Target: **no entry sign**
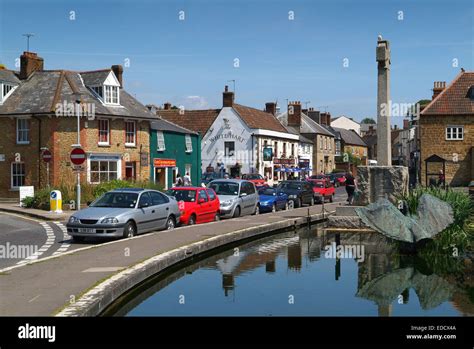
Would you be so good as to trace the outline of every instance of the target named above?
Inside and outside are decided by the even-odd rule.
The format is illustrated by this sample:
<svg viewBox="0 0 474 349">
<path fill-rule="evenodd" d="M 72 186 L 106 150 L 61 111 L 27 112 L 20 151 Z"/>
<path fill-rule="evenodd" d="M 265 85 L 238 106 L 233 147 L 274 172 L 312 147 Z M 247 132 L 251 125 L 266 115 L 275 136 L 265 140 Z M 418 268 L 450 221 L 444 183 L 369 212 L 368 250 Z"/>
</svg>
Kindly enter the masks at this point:
<svg viewBox="0 0 474 349">
<path fill-rule="evenodd" d="M 51 161 L 52 157 L 52 155 L 50 151 L 46 149 L 46 150 L 43 151 L 42 156 L 43 161 L 47 163 Z"/>
<path fill-rule="evenodd" d="M 86 154 L 82 148 L 74 148 L 71 152 L 70 156 L 71 162 L 75 165 L 79 165 L 83 164 L 86 159 Z"/>
</svg>

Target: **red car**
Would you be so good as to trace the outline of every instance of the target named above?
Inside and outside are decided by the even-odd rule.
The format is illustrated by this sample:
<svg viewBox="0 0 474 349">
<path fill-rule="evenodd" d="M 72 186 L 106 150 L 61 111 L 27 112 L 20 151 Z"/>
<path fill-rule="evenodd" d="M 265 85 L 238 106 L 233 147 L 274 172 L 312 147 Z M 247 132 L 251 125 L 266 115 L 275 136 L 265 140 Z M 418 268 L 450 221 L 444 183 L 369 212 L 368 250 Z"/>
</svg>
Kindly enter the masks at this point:
<svg viewBox="0 0 474 349">
<path fill-rule="evenodd" d="M 322 203 L 323 201 L 327 201 L 332 202 L 335 194 L 335 190 L 334 186 L 329 180 L 323 179 L 316 179 L 309 182 L 312 184 L 313 190 L 314 195 L 315 193 L 315 200 Z"/>
<path fill-rule="evenodd" d="M 267 183 L 262 175 L 258 174 L 244 174 L 243 176 L 242 174 L 242 179 L 247 180 L 253 183 L 257 189 L 257 190 L 262 188 L 264 187 L 268 187 L 268 183 Z"/>
<path fill-rule="evenodd" d="M 175 197 L 178 202 L 178 206 L 181 212 L 180 222 L 181 224 L 190 225 L 201 223 L 216 221 L 220 219 L 220 202 L 216 194 L 213 189 L 200 187 L 192 187 L 184 186 L 182 187 L 173 187 L 168 191 L 168 195 Z"/>
</svg>

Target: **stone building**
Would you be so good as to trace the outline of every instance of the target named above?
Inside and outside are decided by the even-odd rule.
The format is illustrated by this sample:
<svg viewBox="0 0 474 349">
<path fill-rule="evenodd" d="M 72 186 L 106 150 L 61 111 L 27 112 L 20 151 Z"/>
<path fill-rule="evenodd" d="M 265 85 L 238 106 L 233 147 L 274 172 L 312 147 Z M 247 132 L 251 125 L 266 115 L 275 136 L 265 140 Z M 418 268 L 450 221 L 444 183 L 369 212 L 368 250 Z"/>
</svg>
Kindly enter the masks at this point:
<svg viewBox="0 0 474 349">
<path fill-rule="evenodd" d="M 474 72 L 461 71 L 448 86 L 443 82 L 435 82 L 434 84 L 432 100 L 420 114 L 421 152 L 421 168 L 422 184 L 429 184 L 431 178 L 426 178 L 426 165 L 425 160 L 435 155 L 445 160 L 446 171 L 445 178 L 447 184 L 453 186 L 466 186 L 474 177 L 474 149 Z M 427 173 L 433 173 L 433 176 L 427 176 L 437 180 L 436 175 L 442 168 L 442 163 L 430 163 Z"/>
<path fill-rule="evenodd" d="M 43 60 L 36 53 L 24 52 L 20 59 L 21 67 L 19 72 L 4 69 L 0 71 L 1 98 L 0 103 L 0 121 L 3 132 L 0 142 L 0 197 L 18 197 L 19 186 L 32 185 L 37 189 L 45 187 L 48 183 L 53 186 L 74 185 L 76 177 L 70 159 L 72 146 L 77 144 L 77 108 L 80 112 L 80 142 L 88 157 L 81 173 L 82 181 L 94 184 L 115 179 L 148 180 L 150 176 L 149 157 L 149 120 L 156 118 L 146 108 L 124 90 L 122 77 L 123 69 L 119 64 L 103 70 L 83 72 L 77 72 L 62 70 L 44 70 Z M 42 159 L 42 155 L 47 148 L 52 154 L 48 172 L 46 163 Z"/>
</svg>

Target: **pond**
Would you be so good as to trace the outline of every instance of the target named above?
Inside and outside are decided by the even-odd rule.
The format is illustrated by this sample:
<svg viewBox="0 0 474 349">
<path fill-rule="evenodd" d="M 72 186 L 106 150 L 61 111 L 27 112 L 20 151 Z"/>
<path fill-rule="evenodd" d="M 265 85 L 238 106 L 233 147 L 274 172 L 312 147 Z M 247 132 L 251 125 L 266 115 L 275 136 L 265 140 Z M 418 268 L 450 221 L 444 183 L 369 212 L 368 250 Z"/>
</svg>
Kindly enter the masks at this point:
<svg viewBox="0 0 474 349">
<path fill-rule="evenodd" d="M 456 271 L 444 270 L 438 266 L 430 268 L 430 263 L 412 255 L 400 255 L 397 246 L 378 233 L 340 233 L 329 232 L 320 227 L 291 231 L 253 241 L 199 260 L 151 280 L 125 297 L 103 315 L 128 316 L 455 316 L 474 315 L 472 278 L 466 278 L 466 273 L 472 274 L 472 263 L 469 271 L 464 270 L 466 263 L 459 258 Z"/>
</svg>

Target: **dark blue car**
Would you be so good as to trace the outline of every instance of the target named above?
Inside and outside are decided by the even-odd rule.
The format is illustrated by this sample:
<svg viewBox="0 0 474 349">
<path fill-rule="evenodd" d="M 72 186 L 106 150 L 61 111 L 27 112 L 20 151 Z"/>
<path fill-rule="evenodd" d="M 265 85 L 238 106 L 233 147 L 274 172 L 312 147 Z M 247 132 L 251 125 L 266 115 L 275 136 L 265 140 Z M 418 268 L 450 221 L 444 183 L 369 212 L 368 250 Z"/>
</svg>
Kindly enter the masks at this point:
<svg viewBox="0 0 474 349">
<path fill-rule="evenodd" d="M 288 196 L 283 192 L 277 189 L 273 188 L 263 188 L 259 190 L 260 209 L 260 213 L 267 212 L 275 212 L 283 209 L 288 210 Z"/>
</svg>

